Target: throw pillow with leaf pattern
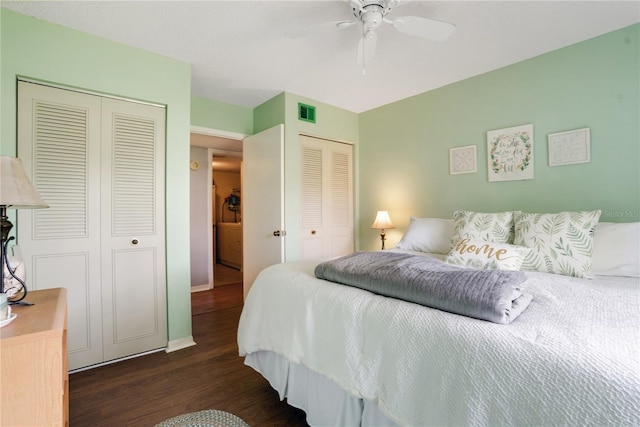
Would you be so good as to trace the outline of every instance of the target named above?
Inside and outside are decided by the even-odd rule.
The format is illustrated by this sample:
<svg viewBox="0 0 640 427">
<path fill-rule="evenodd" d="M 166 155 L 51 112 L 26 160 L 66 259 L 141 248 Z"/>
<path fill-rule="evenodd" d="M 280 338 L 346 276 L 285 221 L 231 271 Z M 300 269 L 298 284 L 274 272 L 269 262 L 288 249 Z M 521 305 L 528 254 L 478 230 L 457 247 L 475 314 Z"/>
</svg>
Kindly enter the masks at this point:
<svg viewBox="0 0 640 427">
<path fill-rule="evenodd" d="M 480 239 L 488 242 L 505 243 L 513 243 L 513 218 L 514 212 L 485 213 L 459 210 L 453 213 L 454 225 L 454 229 L 452 237 L 452 246 L 464 239 Z"/>
<path fill-rule="evenodd" d="M 514 244 L 528 247 L 532 249 L 525 259 L 521 267 L 522 270 L 540 271 L 550 273 L 582 278 L 593 278 L 592 269 L 592 260 L 594 232 L 602 211 L 595 211 L 583 211 L 552 213 L 518 213 L 514 215 L 515 231 Z"/>
</svg>

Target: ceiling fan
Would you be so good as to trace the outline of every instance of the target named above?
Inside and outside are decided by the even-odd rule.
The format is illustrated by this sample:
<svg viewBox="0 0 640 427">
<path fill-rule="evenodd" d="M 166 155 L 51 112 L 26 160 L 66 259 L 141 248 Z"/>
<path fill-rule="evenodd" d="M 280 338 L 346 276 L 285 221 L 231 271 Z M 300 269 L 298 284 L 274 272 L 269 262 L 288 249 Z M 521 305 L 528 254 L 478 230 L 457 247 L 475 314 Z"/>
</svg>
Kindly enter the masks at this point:
<svg viewBox="0 0 640 427">
<path fill-rule="evenodd" d="M 362 36 L 358 44 L 357 53 L 357 62 L 363 66 L 371 61 L 375 55 L 377 42 L 377 34 L 375 30 L 385 23 L 392 25 L 397 31 L 430 40 L 444 41 L 455 31 L 455 25 L 449 23 L 427 18 L 415 16 L 406 16 L 389 19 L 388 14 L 401 2 L 397 0 L 345 0 L 350 6 L 355 19 L 348 21 L 337 21 L 324 23 L 302 29 L 285 32 L 288 37 L 295 38 L 301 37 L 322 27 L 335 27 L 339 29 L 345 29 L 357 25 L 362 25 Z"/>
</svg>

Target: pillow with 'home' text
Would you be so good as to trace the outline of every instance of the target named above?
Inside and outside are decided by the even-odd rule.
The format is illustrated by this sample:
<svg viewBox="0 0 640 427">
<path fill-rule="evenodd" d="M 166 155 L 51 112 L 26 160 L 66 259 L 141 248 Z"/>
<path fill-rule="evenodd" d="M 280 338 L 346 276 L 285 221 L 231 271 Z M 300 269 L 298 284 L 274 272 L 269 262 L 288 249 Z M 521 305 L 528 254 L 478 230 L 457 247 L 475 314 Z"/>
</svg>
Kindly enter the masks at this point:
<svg viewBox="0 0 640 427">
<path fill-rule="evenodd" d="M 502 243 L 488 242 L 478 239 L 463 239 L 454 245 L 445 259 L 447 263 L 481 269 L 506 270 L 519 270 L 524 259 L 530 251 L 529 248 Z"/>
</svg>

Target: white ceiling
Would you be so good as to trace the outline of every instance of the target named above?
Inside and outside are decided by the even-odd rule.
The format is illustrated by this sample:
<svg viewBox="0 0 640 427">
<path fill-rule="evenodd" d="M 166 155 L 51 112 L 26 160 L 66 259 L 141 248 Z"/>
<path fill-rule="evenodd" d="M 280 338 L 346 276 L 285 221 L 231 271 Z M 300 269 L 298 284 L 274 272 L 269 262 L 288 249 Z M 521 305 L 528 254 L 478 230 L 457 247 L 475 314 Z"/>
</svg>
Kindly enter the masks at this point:
<svg viewBox="0 0 640 427">
<path fill-rule="evenodd" d="M 640 1 L 404 1 L 388 17 L 415 15 L 453 23 L 458 28 L 446 42 L 428 41 L 398 32 L 386 24 L 379 28 L 377 53 L 363 76 L 354 56 L 361 31 L 356 26 L 343 30 L 328 27 L 304 38 L 290 39 L 284 32 L 330 21 L 348 20 L 352 18 L 349 5 L 343 1 L 80 1 L 2 1 L 2 7 L 187 62 L 192 63 L 192 94 L 246 107 L 254 107 L 283 91 L 307 97 L 355 112 L 361 112 L 517 62 L 636 23 L 640 21 Z"/>
</svg>

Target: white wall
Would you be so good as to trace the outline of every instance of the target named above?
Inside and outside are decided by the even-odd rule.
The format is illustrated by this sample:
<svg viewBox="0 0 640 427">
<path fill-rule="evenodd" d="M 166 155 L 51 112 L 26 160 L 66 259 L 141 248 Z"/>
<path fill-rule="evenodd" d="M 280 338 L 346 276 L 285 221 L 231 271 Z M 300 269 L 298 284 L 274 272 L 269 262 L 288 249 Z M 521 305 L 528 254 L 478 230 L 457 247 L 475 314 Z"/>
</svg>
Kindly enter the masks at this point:
<svg viewBox="0 0 640 427">
<path fill-rule="evenodd" d="M 211 191 L 211 185 L 209 172 L 210 168 L 210 162 L 207 148 L 197 147 L 190 147 L 190 160 L 199 162 L 200 168 L 197 170 L 191 170 L 190 175 L 190 237 L 191 259 L 191 286 L 200 286 L 209 284 L 209 272 L 212 262 L 209 258 L 211 242 L 208 231 L 213 226 L 210 222 L 210 211 L 208 203 L 208 195 Z M 168 223 L 168 229 L 172 225 Z"/>
</svg>

